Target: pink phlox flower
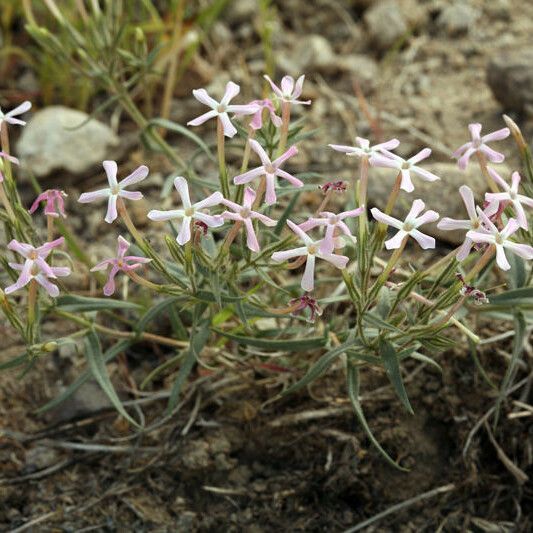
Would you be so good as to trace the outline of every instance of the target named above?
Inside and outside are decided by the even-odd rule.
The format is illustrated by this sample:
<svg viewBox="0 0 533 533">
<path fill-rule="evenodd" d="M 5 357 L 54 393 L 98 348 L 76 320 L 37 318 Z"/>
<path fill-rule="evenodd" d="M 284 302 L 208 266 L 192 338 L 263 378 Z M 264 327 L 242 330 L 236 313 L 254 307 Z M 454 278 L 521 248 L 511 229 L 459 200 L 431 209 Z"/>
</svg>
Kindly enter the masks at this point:
<svg viewBox="0 0 533 533">
<path fill-rule="evenodd" d="M 443 217 L 439 222 L 437 227 L 442 230 L 448 231 L 464 229 L 467 230 L 476 230 L 482 225 L 482 221 L 478 215 L 474 198 L 474 194 L 470 187 L 464 185 L 459 188 L 459 192 L 462 198 L 468 214 L 469 220 L 462 220 L 452 219 L 448 217 Z M 457 260 L 464 261 L 469 255 L 474 244 L 472 240 L 466 237 L 463 243 L 459 248 L 456 255 Z M 488 217 L 492 217 L 498 210 L 498 202 L 491 202 L 484 208 L 484 212 Z"/>
<path fill-rule="evenodd" d="M 263 112 L 265 109 L 269 112 L 270 119 L 274 126 L 279 128 L 282 124 L 282 119 L 276 113 L 276 111 L 272 102 L 270 99 L 265 99 L 261 100 L 255 100 L 250 103 L 250 105 L 255 105 L 258 107 L 256 112 L 254 113 L 250 122 L 251 129 L 257 130 L 261 129 L 263 125 Z M 238 112 L 235 116 L 239 116 Z"/>
<path fill-rule="evenodd" d="M 130 248 L 130 243 L 121 236 L 118 237 L 117 254 L 116 258 L 105 259 L 91 268 L 91 272 L 106 270 L 110 265 L 111 267 L 107 280 L 103 290 L 105 296 L 111 296 L 115 290 L 115 276 L 121 271 L 126 273 L 138 269 L 143 265 L 151 261 L 149 258 L 137 256 L 125 256 L 126 251 Z"/>
<path fill-rule="evenodd" d="M 264 77 L 270 84 L 274 93 L 279 100 L 293 104 L 298 104 L 309 105 L 312 100 L 303 101 L 298 99 L 302 93 L 303 85 L 305 79 L 305 75 L 301 75 L 296 82 L 292 76 L 287 75 L 282 78 L 280 88 L 275 84 L 268 75 L 264 75 Z"/>
<path fill-rule="evenodd" d="M 372 166 L 394 168 L 401 172 L 401 184 L 400 188 L 407 192 L 412 192 L 414 188 L 411 177 L 412 172 L 424 180 L 431 182 L 441 180 L 438 176 L 426 170 L 419 167 L 417 163 L 427 158 L 431 155 L 431 149 L 425 148 L 410 158 L 406 160 L 395 154 L 387 150 L 381 150 L 381 153 L 376 152 L 371 156 L 369 161 Z"/>
<path fill-rule="evenodd" d="M 314 286 L 314 274 L 316 258 L 322 259 L 330 263 L 340 269 L 344 269 L 349 259 L 348 257 L 327 252 L 321 252 L 321 246 L 322 240 L 315 241 L 308 235 L 296 224 L 289 220 L 286 222 L 292 230 L 303 242 L 304 246 L 289 250 L 276 252 L 272 256 L 272 260 L 276 262 L 282 262 L 294 258 L 304 256 L 306 257 L 306 265 L 301 284 L 302 289 L 309 292 L 313 290 Z"/>
<path fill-rule="evenodd" d="M 518 172 L 513 172 L 512 177 L 512 184 L 509 186 L 501 176 L 493 169 L 489 167 L 488 171 L 492 178 L 500 187 L 505 192 L 495 193 L 485 193 L 485 200 L 492 202 L 508 202 L 512 204 L 520 227 L 526 230 L 528 229 L 528 220 L 523 205 L 533 208 L 533 199 L 519 193 L 519 188 L 521 177 Z"/>
<path fill-rule="evenodd" d="M 383 154 L 383 153 L 394 149 L 398 147 L 401 142 L 397 139 L 392 139 L 383 143 L 380 143 L 370 147 L 370 141 L 360 137 L 356 137 L 356 142 L 358 146 L 352 146 L 329 144 L 330 147 L 337 151 L 345 153 L 349 156 L 364 157 L 370 158 L 373 154 Z"/>
<path fill-rule="evenodd" d="M 457 159 L 459 168 L 465 170 L 471 156 L 477 152 L 483 153 L 489 161 L 496 163 L 500 163 L 504 161 L 505 157 L 504 155 L 490 148 L 486 143 L 492 141 L 501 140 L 507 138 L 510 134 L 509 128 L 503 128 L 481 137 L 481 133 L 482 125 L 478 123 L 473 123 L 468 126 L 472 140 L 464 144 L 455 151 L 452 156 Z"/>
<path fill-rule="evenodd" d="M 0 157 L 5 159 L 11 162 L 11 163 L 19 165 L 19 160 L 15 157 L 14 157 L 9 154 L 0 151 Z M 1 160 L 0 158 L 0 161 L 0 183 L 4 181 L 4 177 L 2 172 L 3 168 L 3 164 Z"/>
<path fill-rule="evenodd" d="M 239 221 L 243 223 L 246 229 L 247 237 L 247 245 L 250 250 L 256 252 L 260 249 L 256 234 L 253 225 L 253 220 L 256 219 L 260 221 L 264 224 L 271 227 L 276 225 L 276 221 L 258 212 L 251 210 L 256 197 L 256 193 L 251 188 L 247 187 L 244 193 L 243 205 L 241 205 L 226 199 L 221 200 L 223 204 L 231 209 L 234 212 L 226 211 L 222 213 L 222 217 L 227 220 Z"/>
<path fill-rule="evenodd" d="M 38 195 L 28 212 L 32 215 L 37 209 L 41 202 L 45 202 L 44 214 L 47 216 L 58 217 L 60 216 L 66 219 L 66 215 L 64 207 L 64 198 L 68 196 L 64 191 L 56 189 L 50 189 Z"/>
<path fill-rule="evenodd" d="M 402 242 L 407 235 L 411 236 L 418 242 L 422 249 L 426 249 L 435 248 L 435 239 L 419 231 L 417 228 L 424 224 L 436 221 L 439 217 L 438 213 L 432 210 L 427 210 L 423 215 L 419 216 L 421 212 L 425 209 L 425 203 L 420 199 L 415 199 L 406 218 L 403 222 L 388 215 L 373 207 L 371 211 L 373 218 L 383 223 L 399 230 L 395 236 L 384 242 L 387 250 L 400 248 Z"/>
<path fill-rule="evenodd" d="M 314 323 L 317 316 L 321 316 L 323 312 L 316 299 L 311 297 L 307 295 L 303 295 L 303 296 L 289 300 L 289 304 L 292 305 L 298 304 L 296 308 L 292 313 L 292 315 L 297 315 L 301 313 L 305 312 L 306 309 L 309 309 L 309 316 L 306 322 Z"/>
<path fill-rule="evenodd" d="M 4 114 L 0 108 L 0 128 L 4 121 L 7 123 L 14 125 L 26 125 L 26 122 L 13 117 L 20 115 L 30 110 L 32 106 L 31 102 L 25 101 L 14 109 Z"/>
<path fill-rule="evenodd" d="M 218 227 L 224 224 L 224 218 L 220 215 L 211 215 L 203 212 L 203 209 L 211 207 L 220 204 L 224 199 L 222 194 L 218 191 L 212 194 L 203 200 L 196 203 L 192 204 L 190 199 L 188 183 L 184 177 L 179 176 L 174 179 L 174 185 L 177 191 L 180 196 L 183 207 L 180 209 L 176 209 L 167 211 L 151 210 L 147 215 L 149 219 L 156 221 L 166 221 L 174 219 L 181 220 L 181 226 L 176 240 L 182 246 L 191 239 L 191 221 L 198 220 L 210 227 Z"/>
<path fill-rule="evenodd" d="M 237 132 L 230 119 L 228 113 L 234 113 L 240 115 L 255 114 L 258 110 L 258 106 L 254 103 L 243 105 L 230 105 L 230 101 L 240 93 L 240 86 L 231 81 L 226 84 L 225 92 L 220 102 L 218 102 L 208 95 L 207 91 L 204 88 L 193 90 L 193 94 L 196 99 L 207 106 L 211 108 L 211 110 L 196 118 L 188 122 L 187 125 L 192 126 L 197 126 L 202 124 L 212 118 L 218 117 L 222 123 L 225 136 L 232 138 Z"/>
<path fill-rule="evenodd" d="M 103 166 L 107 176 L 109 187 L 92 192 L 81 194 L 78 200 L 81 204 L 108 198 L 108 206 L 105 221 L 111 223 L 116 219 L 118 215 L 116 206 L 118 197 L 125 198 L 131 200 L 140 200 L 143 196 L 141 192 L 123 190 L 128 186 L 139 182 L 145 179 L 148 174 L 149 170 L 147 166 L 141 165 L 128 176 L 119 183 L 117 181 L 117 174 L 118 168 L 116 161 L 104 161 Z"/>
<path fill-rule="evenodd" d="M 321 218 L 312 217 L 298 226 L 306 233 L 317 226 L 326 226 L 325 235 L 321 244 L 321 251 L 325 253 L 330 253 L 334 251 L 336 241 L 335 234 L 337 229 L 353 241 L 355 241 L 355 237 L 351 233 L 350 229 L 344 221 L 346 218 L 357 217 L 364 211 L 364 205 L 356 209 L 347 211 L 337 214 L 325 211 L 319 213 Z"/>
<path fill-rule="evenodd" d="M 347 187 L 346 182 L 341 180 L 332 182 L 334 181 L 327 182 L 323 185 L 319 185 L 318 188 L 325 194 L 331 190 L 336 192 L 338 193 L 342 193 L 346 191 Z"/>
<path fill-rule="evenodd" d="M 480 243 L 492 245 L 496 246 L 496 261 L 499 268 L 504 271 L 508 270 L 512 267 L 506 258 L 505 249 L 525 259 L 529 260 L 533 259 L 533 247 L 528 245 L 514 242 L 509 239 L 521 226 L 516 219 L 512 218 L 508 221 L 505 227 L 500 231 L 483 211 L 478 206 L 477 211 L 484 224 L 476 230 L 472 230 L 467 233 L 467 237 L 476 243 Z"/>
<path fill-rule="evenodd" d="M 266 176 L 266 185 L 265 204 L 272 205 L 276 203 L 276 177 L 283 178 L 296 187 L 301 187 L 304 185 L 302 181 L 280 168 L 283 163 L 291 157 L 298 153 L 296 146 L 292 146 L 282 155 L 272 162 L 262 147 L 256 140 L 249 141 L 251 147 L 257 154 L 263 164 L 256 168 L 234 177 L 234 184 L 239 185 L 247 183 L 258 177 L 262 176 Z"/>
<path fill-rule="evenodd" d="M 22 243 L 14 239 L 8 244 L 7 248 L 21 255 L 25 259 L 25 263 L 8 263 L 11 268 L 20 272 L 19 277 L 15 283 L 10 286 L 5 288 L 4 293 L 9 294 L 24 287 L 33 279 L 43 287 L 47 291 L 50 296 L 55 297 L 59 296 L 59 288 L 48 280 L 70 275 L 71 271 L 69 267 L 51 267 L 46 261 L 46 259 L 53 249 L 58 247 L 64 244 L 64 238 L 61 237 L 53 241 L 48 242 L 37 248 L 30 244 L 26 243 Z"/>
</svg>

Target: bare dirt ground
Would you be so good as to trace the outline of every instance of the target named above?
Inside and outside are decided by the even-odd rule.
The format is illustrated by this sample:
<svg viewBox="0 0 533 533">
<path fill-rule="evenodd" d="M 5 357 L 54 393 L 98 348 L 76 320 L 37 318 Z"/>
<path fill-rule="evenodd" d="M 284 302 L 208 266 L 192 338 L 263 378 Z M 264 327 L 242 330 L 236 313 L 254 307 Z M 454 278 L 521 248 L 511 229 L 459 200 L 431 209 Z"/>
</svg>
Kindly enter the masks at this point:
<svg viewBox="0 0 533 533">
<path fill-rule="evenodd" d="M 42 416 L 34 411 L 72 381 L 83 367 L 83 357 L 74 353 L 53 354 L 21 378 L 16 372 L 0 372 L 0 530 L 5 531 L 243 531 L 255 533 L 277 531 L 343 531 L 360 523 L 363 531 L 444 532 L 460 531 L 491 532 L 531 531 L 533 500 L 532 484 L 522 476 L 533 476 L 533 418 L 512 416 L 518 401 L 531 403 L 531 354 L 519 369 L 520 393 L 507 398 L 496 433 L 487 423 L 497 394 L 483 381 L 464 340 L 458 337 L 457 348 L 435 356 L 444 373 L 423 365 L 406 364 L 404 377 L 416 416 L 403 413 L 385 376 L 376 369 L 368 369 L 363 377 L 363 402 L 368 420 L 383 446 L 410 469 L 406 474 L 392 469 L 374 450 L 353 416 L 344 392 L 341 367 L 306 391 L 265 406 L 281 384 L 299 374 L 295 369 L 267 369 L 252 358 L 232 370 L 209 374 L 201 369 L 195 372 L 178 411 L 144 437 L 131 440 L 129 428 L 109 407 L 91 381 L 62 408 Z M 307 76 L 306 92 L 315 102 L 309 112 L 311 125 L 322 125 L 317 143 L 349 143 L 354 135 L 399 136 L 407 153 L 429 145 L 437 161 L 449 161 L 450 151 L 466 140 L 466 124 L 481 121 L 489 131 L 501 127 L 501 109 L 486 83 L 486 67 L 493 53 L 529 46 L 533 29 L 533 4 L 516 0 L 471 1 L 471 20 L 466 29 L 451 30 L 438 18 L 451 1 L 401 2 L 411 26 L 406 36 L 384 50 L 373 41 L 364 18 L 370 1 L 278 1 L 274 49 L 280 57 L 278 72 L 302 70 Z M 264 72 L 254 13 L 240 5 L 226 11 L 201 54 L 216 76 L 244 82 Z M 165 395 L 172 378 L 157 380 L 144 397 L 133 388 L 169 353 L 149 344 L 135 346 L 109 367 L 124 400 L 141 400 L 152 424 L 164 415 Z M 477 354 L 491 381 L 500 383 L 512 348 L 509 338 Z M 303 150 L 310 168 L 340 170 L 339 160 L 326 151 Z M 480 324 L 482 337 L 506 331 L 511 324 Z M 2 358 L 18 353 L 11 332 L 2 326 L 6 346 Z M 182 86 L 176 100 L 176 115 L 183 115 L 190 102 Z M 361 111 L 354 91 L 358 83 L 367 100 L 371 116 Z M 528 117 L 516 117 L 528 132 Z M 324 40 L 331 50 L 324 53 Z"/>
</svg>

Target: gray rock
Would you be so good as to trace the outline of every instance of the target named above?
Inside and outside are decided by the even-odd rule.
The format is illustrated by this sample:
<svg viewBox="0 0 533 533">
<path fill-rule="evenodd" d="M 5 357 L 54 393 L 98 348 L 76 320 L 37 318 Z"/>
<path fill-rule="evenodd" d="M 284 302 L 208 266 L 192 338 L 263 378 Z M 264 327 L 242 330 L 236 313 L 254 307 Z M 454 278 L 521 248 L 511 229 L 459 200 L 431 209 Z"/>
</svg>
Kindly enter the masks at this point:
<svg viewBox="0 0 533 533">
<path fill-rule="evenodd" d="M 259 9 L 258 0 L 240 0 L 235 2 L 229 2 L 229 4 L 225 10 L 223 17 L 230 25 L 234 25 L 241 24 L 245 22 L 250 22 L 258 11 Z"/>
<path fill-rule="evenodd" d="M 367 10 L 364 17 L 370 36 L 372 40 L 380 50 L 385 50 L 392 46 L 394 43 L 408 31 L 408 25 L 398 3 L 394 0 L 384 0 L 375 4 Z"/>
<path fill-rule="evenodd" d="M 107 157 L 110 148 L 117 147 L 120 143 L 119 139 L 108 126 L 96 120 L 92 119 L 79 128 L 89 117 L 86 113 L 61 106 L 51 106 L 38 111 L 30 120 L 24 129 L 17 145 L 17 152 L 24 166 L 38 177 L 46 176 L 53 171 L 62 169 L 75 174 L 81 174 L 87 171 L 96 164 L 100 164 Z"/>
<path fill-rule="evenodd" d="M 533 49 L 529 47 L 521 50 L 512 50 L 494 55 L 488 64 L 486 73 L 487 77 L 487 81 L 495 97 L 503 106 L 507 110 L 511 110 L 521 112 L 533 113 Z"/>
<path fill-rule="evenodd" d="M 401 191 L 392 215 L 403 220 L 414 199 L 420 198 L 425 202 L 427 208 L 436 210 L 443 217 L 448 217 L 456 219 L 466 219 L 467 215 L 462 199 L 458 191 L 459 186 L 466 184 L 473 190 L 476 198 L 480 204 L 483 200 L 484 194 L 488 189 L 486 182 L 474 161 L 462 172 L 455 163 L 435 163 L 421 166 L 440 177 L 442 181 L 436 182 L 428 182 L 413 176 L 414 192 L 409 194 Z M 395 169 L 379 168 L 375 167 L 370 169 L 370 173 L 368 193 L 369 197 L 369 206 L 374 206 L 383 209 L 386 203 L 396 177 Z M 444 241 L 457 245 L 461 244 L 464 239 L 464 231 L 440 231 L 435 223 L 424 226 L 424 232 Z M 497 165 L 498 172 L 503 176 L 507 176 L 510 170 L 504 165 Z"/>
<path fill-rule="evenodd" d="M 59 424 L 94 414 L 113 407 L 107 396 L 100 387 L 94 380 L 88 380 L 82 385 L 66 400 L 50 411 L 50 418 L 52 422 Z"/>
<path fill-rule="evenodd" d="M 317 70 L 321 72 L 331 72 L 336 62 L 335 54 L 328 40 L 320 35 L 313 34 L 302 38 L 297 44 L 293 51 L 286 55 L 282 54 L 278 54 L 278 63 L 281 69 L 286 71 L 293 76 L 298 76 L 311 70 Z"/>
<path fill-rule="evenodd" d="M 437 26 L 451 37 L 463 33 L 467 33 L 479 17 L 480 15 L 479 11 L 468 4 L 463 2 L 457 2 L 447 6 L 442 10 L 437 19 Z"/>
</svg>

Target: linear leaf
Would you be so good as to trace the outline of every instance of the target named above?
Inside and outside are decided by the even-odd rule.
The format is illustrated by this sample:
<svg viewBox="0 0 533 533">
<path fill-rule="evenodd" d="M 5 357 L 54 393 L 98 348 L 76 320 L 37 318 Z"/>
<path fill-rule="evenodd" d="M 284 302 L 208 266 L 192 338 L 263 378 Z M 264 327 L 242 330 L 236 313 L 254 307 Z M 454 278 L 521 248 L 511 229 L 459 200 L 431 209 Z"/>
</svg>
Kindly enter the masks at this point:
<svg viewBox="0 0 533 533">
<path fill-rule="evenodd" d="M 261 348 L 277 351 L 295 352 L 300 351 L 305 351 L 316 348 L 323 347 L 326 342 L 326 337 L 315 337 L 296 339 L 269 339 L 236 335 L 215 328 L 211 328 L 214 332 L 227 338 L 233 340 L 239 344 Z"/>
<path fill-rule="evenodd" d="M 494 429 L 497 426 L 499 419 L 501 404 L 506 395 L 507 390 L 514 377 L 516 365 L 523 351 L 525 338 L 526 326 L 524 315 L 520 310 L 516 310 L 514 316 L 514 328 L 515 332 L 513 350 L 512 356 L 503 379 L 498 397 L 496 402 L 494 416 Z"/>
<path fill-rule="evenodd" d="M 401 471 L 408 472 L 409 470 L 401 466 L 387 453 L 373 434 L 367 422 L 359 400 L 359 373 L 358 368 L 354 365 L 349 364 L 347 371 L 347 381 L 348 395 L 356 416 L 371 442 L 388 463 Z"/>
<path fill-rule="evenodd" d="M 135 330 L 139 332 L 144 331 L 147 325 L 165 311 L 167 308 L 176 303 L 177 299 L 178 298 L 172 297 L 163 300 L 156 305 L 150 308 L 141 318 L 137 324 Z"/>
<path fill-rule="evenodd" d="M 514 306 L 522 304 L 527 304 L 531 305 L 533 302 L 533 287 L 523 287 L 503 292 L 503 293 L 490 297 L 490 304 L 495 305 L 505 305 Z"/>
<path fill-rule="evenodd" d="M 185 382 L 197 361 L 198 357 L 205 345 L 210 335 L 209 320 L 205 320 L 200 323 L 197 332 L 194 326 L 191 331 L 190 344 L 186 352 L 175 380 L 172 387 L 167 408 L 167 413 L 170 413 L 176 405 L 182 388 Z"/>
<path fill-rule="evenodd" d="M 70 384 L 62 393 L 39 408 L 35 412 L 36 414 L 40 414 L 50 410 L 63 402 L 71 396 L 91 377 L 91 373 L 89 369 L 87 369 Z M 103 363 L 105 364 L 112 360 L 120 353 L 127 349 L 133 342 L 128 339 L 118 342 L 107 350 L 103 355 Z"/>
<path fill-rule="evenodd" d="M 85 345 L 85 355 L 92 373 L 98 383 L 117 411 L 135 427 L 140 428 L 140 426 L 127 412 L 121 402 L 110 380 L 101 350 L 99 339 L 94 331 L 90 331 L 85 338 L 84 347 Z"/>
<path fill-rule="evenodd" d="M 105 298 L 95 298 L 71 295 L 64 295 L 58 297 L 56 300 L 57 307 L 64 311 L 75 312 L 84 312 L 117 309 L 138 309 L 141 307 L 135 303 Z"/>
<path fill-rule="evenodd" d="M 351 339 L 331 350 L 330 350 L 319 359 L 307 372 L 300 380 L 282 392 L 281 397 L 292 393 L 298 390 L 317 379 L 319 377 L 333 364 L 333 362 L 355 344 L 355 340 Z"/>
<path fill-rule="evenodd" d="M 414 414 L 414 412 L 408 398 L 402 379 L 398 356 L 392 344 L 388 341 L 381 339 L 379 345 L 379 351 L 387 374 L 398 396 L 406 409 L 412 414 Z"/>
</svg>

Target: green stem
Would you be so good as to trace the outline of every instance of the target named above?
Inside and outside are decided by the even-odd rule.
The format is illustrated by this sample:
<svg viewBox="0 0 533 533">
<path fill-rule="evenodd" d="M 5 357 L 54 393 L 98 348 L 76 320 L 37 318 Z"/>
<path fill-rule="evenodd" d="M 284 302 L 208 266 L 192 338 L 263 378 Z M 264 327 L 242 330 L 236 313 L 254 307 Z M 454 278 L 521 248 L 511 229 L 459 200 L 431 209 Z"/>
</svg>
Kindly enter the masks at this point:
<svg viewBox="0 0 533 533">
<path fill-rule="evenodd" d="M 225 138 L 223 126 L 222 121 L 217 117 L 217 150 L 219 170 L 219 176 L 221 191 L 225 198 L 229 198 L 230 196 L 228 176 L 227 171 L 225 157 Z"/>
</svg>

